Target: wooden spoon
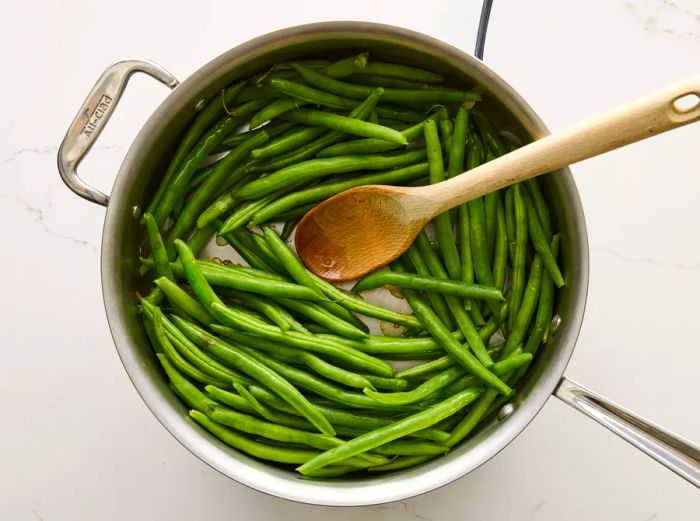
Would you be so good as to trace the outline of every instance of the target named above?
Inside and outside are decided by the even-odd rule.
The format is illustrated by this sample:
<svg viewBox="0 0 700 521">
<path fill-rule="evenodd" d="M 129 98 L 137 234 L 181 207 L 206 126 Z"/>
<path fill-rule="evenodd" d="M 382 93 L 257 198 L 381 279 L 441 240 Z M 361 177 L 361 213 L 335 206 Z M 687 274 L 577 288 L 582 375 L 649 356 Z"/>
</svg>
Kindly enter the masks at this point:
<svg viewBox="0 0 700 521">
<path fill-rule="evenodd" d="M 332 281 L 344 281 L 358 278 L 394 260 L 408 248 L 420 230 L 435 216 L 458 205 L 504 187 L 685 125 L 700 119 L 700 75 L 667 87 L 558 133 L 547 136 L 467 172 L 437 184 L 419 187 L 368 185 L 347 190 L 321 203 L 306 214 L 297 227 L 295 238 L 297 252 L 306 266 L 317 275 Z"/>
</svg>

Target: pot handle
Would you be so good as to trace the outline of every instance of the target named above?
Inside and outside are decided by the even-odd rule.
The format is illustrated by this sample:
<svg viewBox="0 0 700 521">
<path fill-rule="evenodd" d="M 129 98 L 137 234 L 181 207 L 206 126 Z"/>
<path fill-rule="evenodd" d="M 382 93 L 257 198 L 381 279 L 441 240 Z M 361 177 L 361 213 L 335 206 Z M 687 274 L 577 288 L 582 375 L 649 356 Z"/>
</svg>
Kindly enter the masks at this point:
<svg viewBox="0 0 700 521">
<path fill-rule="evenodd" d="M 110 197 L 87 184 L 77 174 L 77 166 L 89 151 L 109 120 L 118 103 L 130 77 L 137 72 L 145 73 L 173 89 L 179 84 L 178 80 L 162 67 L 152 62 L 134 59 L 121 61 L 109 66 L 101 75 L 87 97 L 70 126 L 58 150 L 58 170 L 65 184 L 76 194 L 96 204 L 107 206 Z"/>
<path fill-rule="evenodd" d="M 700 489 L 700 447 L 644 419 L 571 380 L 563 376 L 554 392 L 555 396 L 616 434 Z"/>
</svg>

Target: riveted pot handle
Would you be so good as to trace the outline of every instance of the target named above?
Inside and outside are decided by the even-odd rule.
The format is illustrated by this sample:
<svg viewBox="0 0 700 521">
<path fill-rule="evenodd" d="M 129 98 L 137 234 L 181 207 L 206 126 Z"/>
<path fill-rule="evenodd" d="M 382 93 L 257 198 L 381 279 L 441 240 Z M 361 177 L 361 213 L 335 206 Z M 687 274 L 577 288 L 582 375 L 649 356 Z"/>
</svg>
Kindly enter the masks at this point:
<svg viewBox="0 0 700 521">
<path fill-rule="evenodd" d="M 61 177 L 67 186 L 76 194 L 92 202 L 105 206 L 109 203 L 109 196 L 87 184 L 78 176 L 77 167 L 96 141 L 116 107 L 130 77 L 137 72 L 142 72 L 158 80 L 171 88 L 175 88 L 179 83 L 177 79 L 160 66 L 152 62 L 143 60 L 124 60 L 116 63 L 108 67 L 99 78 L 72 122 L 58 150 L 58 167 Z"/>
<path fill-rule="evenodd" d="M 666 430 L 610 401 L 594 392 L 564 377 L 558 385 L 553 394 L 557 397 L 602 425 L 700 489 L 700 447 Z"/>
</svg>

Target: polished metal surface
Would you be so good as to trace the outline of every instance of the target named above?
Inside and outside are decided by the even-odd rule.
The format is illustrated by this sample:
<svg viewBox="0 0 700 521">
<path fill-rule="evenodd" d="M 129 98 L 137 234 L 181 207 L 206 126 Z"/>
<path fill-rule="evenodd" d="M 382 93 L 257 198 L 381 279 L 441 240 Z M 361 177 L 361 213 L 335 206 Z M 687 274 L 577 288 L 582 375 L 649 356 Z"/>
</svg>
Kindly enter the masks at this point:
<svg viewBox="0 0 700 521">
<path fill-rule="evenodd" d="M 70 126 L 59 148 L 58 155 L 58 169 L 65 184 L 76 194 L 94 203 L 107 206 L 109 199 L 107 195 L 87 184 L 77 175 L 77 167 L 96 141 L 116 107 L 131 76 L 137 72 L 145 73 L 167 85 L 172 89 L 179 84 L 178 80 L 163 68 L 153 62 L 142 60 L 124 60 L 109 66 L 98 79 L 95 85 L 88 95 Z"/>
<path fill-rule="evenodd" d="M 554 393 L 558 398 L 602 425 L 697 487 L 700 487 L 700 447 L 660 427 L 567 378 L 563 378 Z"/>
<path fill-rule="evenodd" d="M 365 22 L 331 22 L 294 27 L 262 36 L 230 50 L 201 68 L 174 90 L 148 120 L 131 147 L 118 174 L 107 211 L 102 243 L 102 280 L 105 305 L 112 334 L 120 356 L 133 384 L 156 417 L 185 447 L 214 468 L 244 484 L 276 496 L 302 502 L 326 505 L 368 505 L 398 500 L 431 491 L 466 474 L 497 454 L 527 426 L 553 392 L 572 353 L 583 317 L 588 281 L 588 245 L 584 218 L 577 190 L 568 169 L 542 179 L 545 193 L 552 202 L 554 218 L 562 236 L 561 262 L 568 284 L 560 294 L 556 309 L 563 323 L 534 364 L 507 417 L 499 422 L 494 414 L 473 437 L 443 457 L 413 469 L 363 478 L 317 481 L 305 480 L 295 473 L 255 460 L 223 444 L 187 419 L 186 408 L 170 389 L 138 320 L 133 293 L 142 283 L 138 275 L 140 230 L 132 207 L 143 207 L 153 192 L 181 135 L 194 113 L 199 100 L 213 96 L 228 83 L 265 69 L 273 63 L 302 56 L 333 58 L 368 50 L 374 59 L 424 66 L 444 74 L 450 84 L 470 86 L 476 84 L 486 93 L 482 107 L 498 124 L 529 140 L 548 134 L 546 128 L 529 106 L 502 78 L 478 60 L 442 42 L 405 29 Z"/>
</svg>

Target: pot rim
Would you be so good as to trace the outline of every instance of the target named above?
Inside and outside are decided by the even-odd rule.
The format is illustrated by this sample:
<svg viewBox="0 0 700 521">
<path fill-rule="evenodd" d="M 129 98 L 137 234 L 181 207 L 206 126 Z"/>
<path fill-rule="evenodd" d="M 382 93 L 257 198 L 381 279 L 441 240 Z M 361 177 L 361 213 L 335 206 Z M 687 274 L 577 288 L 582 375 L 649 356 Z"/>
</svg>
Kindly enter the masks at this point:
<svg viewBox="0 0 700 521">
<path fill-rule="evenodd" d="M 163 390 L 145 372 L 127 333 L 127 316 L 115 295 L 121 290 L 116 274 L 121 268 L 117 255 L 120 208 L 127 204 L 124 193 L 143 152 L 153 146 L 154 136 L 174 106 L 191 101 L 205 82 L 223 67 L 231 67 L 231 62 L 243 63 L 266 48 L 315 36 L 333 35 L 339 32 L 382 34 L 398 41 L 427 48 L 476 70 L 509 101 L 507 108 L 522 115 L 520 122 L 535 138 L 549 133 L 543 122 L 513 88 L 481 61 L 437 39 L 404 28 L 369 22 L 321 22 L 286 28 L 254 38 L 225 52 L 200 68 L 169 94 L 144 125 L 132 144 L 119 170 L 105 217 L 101 255 L 101 274 L 104 303 L 111 334 L 123 365 L 137 392 L 160 423 L 190 452 L 216 470 L 240 483 L 273 496 L 305 503 L 330 506 L 350 506 L 371 505 L 406 499 L 440 488 L 474 470 L 505 448 L 535 417 L 551 395 L 564 372 L 574 348 L 582 323 L 588 287 L 588 243 L 582 207 L 574 181 L 568 167 L 557 174 L 566 194 L 577 232 L 573 239 L 576 244 L 578 292 L 573 296 L 564 335 L 557 340 L 563 344 L 547 371 L 528 394 L 525 406 L 518 407 L 496 428 L 488 430 L 478 443 L 487 449 L 478 451 L 454 450 L 452 456 L 423 465 L 419 468 L 364 480 L 341 480 L 317 481 L 305 480 L 248 457 L 228 447 L 201 429 L 163 398 Z"/>
</svg>

